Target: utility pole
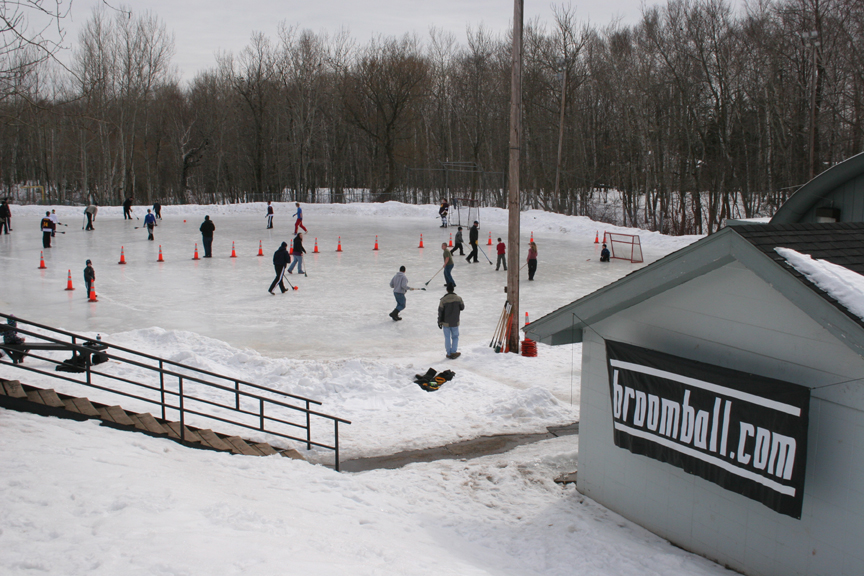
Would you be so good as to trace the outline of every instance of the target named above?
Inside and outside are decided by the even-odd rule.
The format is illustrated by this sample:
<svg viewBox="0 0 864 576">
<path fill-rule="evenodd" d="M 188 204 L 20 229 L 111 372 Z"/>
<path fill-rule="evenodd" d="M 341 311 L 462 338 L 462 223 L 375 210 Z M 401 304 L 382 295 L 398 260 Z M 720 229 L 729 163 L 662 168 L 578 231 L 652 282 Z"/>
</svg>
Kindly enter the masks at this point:
<svg viewBox="0 0 864 576">
<path fill-rule="evenodd" d="M 519 324 L 520 314 L 519 310 L 520 230 L 520 152 L 522 137 L 522 93 L 522 47 L 524 0 L 514 0 L 514 13 L 513 24 L 511 97 L 509 139 L 509 185 L 508 208 L 509 213 L 508 228 L 508 261 L 507 288 L 508 300 L 511 305 L 511 324 L 509 340 L 509 351 L 519 354 Z"/>
<path fill-rule="evenodd" d="M 815 177 L 816 173 L 815 142 L 816 144 L 816 103 L 817 89 L 816 85 L 818 80 L 817 71 L 817 51 L 821 44 L 817 39 L 819 35 L 817 30 L 803 33 L 802 37 L 805 41 L 806 45 L 812 48 L 812 64 L 811 87 L 810 116 L 809 151 L 809 179 L 811 180 Z"/>
</svg>

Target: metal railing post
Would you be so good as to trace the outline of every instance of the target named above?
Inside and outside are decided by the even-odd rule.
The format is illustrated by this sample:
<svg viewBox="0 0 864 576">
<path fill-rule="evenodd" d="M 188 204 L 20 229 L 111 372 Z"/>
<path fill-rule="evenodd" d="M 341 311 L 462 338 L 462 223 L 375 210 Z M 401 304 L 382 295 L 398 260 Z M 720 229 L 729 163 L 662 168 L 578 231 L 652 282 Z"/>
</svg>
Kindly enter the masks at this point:
<svg viewBox="0 0 864 576">
<path fill-rule="evenodd" d="M 184 409 L 183 379 L 182 377 L 178 377 L 179 383 L 179 400 L 180 422 L 180 437 L 181 441 L 185 441 L 185 432 Z"/>
<path fill-rule="evenodd" d="M 335 469 L 338 473 L 340 470 L 340 463 L 339 440 L 339 436 L 338 432 L 339 422 L 338 420 L 334 420 L 334 434 L 335 440 L 334 444 L 335 458 Z"/>
<path fill-rule="evenodd" d="M 165 392 L 164 377 L 164 372 L 163 361 L 161 360 L 159 361 L 160 381 L 161 411 L 162 415 L 162 420 L 166 420 Z"/>
<path fill-rule="evenodd" d="M 308 400 L 305 402 L 306 406 L 306 426 L 307 446 L 307 450 L 311 450 L 311 420 L 309 410 L 310 412 L 310 404 Z"/>
<path fill-rule="evenodd" d="M 260 430 L 264 432 L 264 401 L 262 397 L 261 399 L 259 399 L 260 421 Z"/>
<path fill-rule="evenodd" d="M 240 408 L 240 397 L 239 393 L 240 387 L 239 382 L 235 380 L 235 407 L 238 411 Z"/>
</svg>

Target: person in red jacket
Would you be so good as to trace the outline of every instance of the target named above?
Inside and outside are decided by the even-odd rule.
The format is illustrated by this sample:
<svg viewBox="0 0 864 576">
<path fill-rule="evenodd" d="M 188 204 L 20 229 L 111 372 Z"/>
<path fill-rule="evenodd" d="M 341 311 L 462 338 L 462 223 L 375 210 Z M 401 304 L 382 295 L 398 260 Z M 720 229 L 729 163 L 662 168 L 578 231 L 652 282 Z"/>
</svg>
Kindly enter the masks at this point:
<svg viewBox="0 0 864 576">
<path fill-rule="evenodd" d="M 506 258 L 505 254 L 506 252 L 506 245 L 499 236 L 497 247 L 497 261 L 496 270 L 497 272 L 503 263 L 504 271 L 507 271 Z"/>
</svg>

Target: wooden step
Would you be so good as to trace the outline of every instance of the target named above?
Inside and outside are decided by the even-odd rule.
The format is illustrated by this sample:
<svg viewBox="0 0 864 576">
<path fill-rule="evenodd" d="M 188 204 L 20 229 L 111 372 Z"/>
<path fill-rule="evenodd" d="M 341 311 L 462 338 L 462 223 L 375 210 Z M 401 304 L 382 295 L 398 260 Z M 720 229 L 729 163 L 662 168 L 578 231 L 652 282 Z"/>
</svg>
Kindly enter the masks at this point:
<svg viewBox="0 0 864 576">
<path fill-rule="evenodd" d="M 27 395 L 19 381 L 15 380 L 5 380 L 0 388 L 3 389 L 3 393 L 11 397 L 16 398 L 27 398 Z"/>
<path fill-rule="evenodd" d="M 98 417 L 101 415 L 87 398 L 78 398 L 70 397 L 63 401 L 66 409 L 72 412 L 80 413 L 89 416 Z"/>
<path fill-rule="evenodd" d="M 30 401 L 57 408 L 66 408 L 63 402 L 53 389 L 33 389 L 26 392 L 26 396 Z"/>
<path fill-rule="evenodd" d="M 180 432 L 181 428 L 179 422 L 170 421 L 162 423 L 162 427 L 166 429 L 171 437 L 176 439 L 180 439 Z M 192 442 L 203 443 L 201 436 L 187 427 L 185 427 L 185 432 L 184 437 L 186 442 Z"/>
<path fill-rule="evenodd" d="M 271 446 L 267 443 L 257 443 L 253 446 L 264 454 L 263 455 L 267 456 L 277 454 L 277 451 Z"/>
<path fill-rule="evenodd" d="M 127 426 L 134 426 L 134 422 L 132 420 L 120 406 L 107 406 L 105 407 L 96 408 L 100 416 L 104 420 Z"/>
<path fill-rule="evenodd" d="M 225 442 L 231 445 L 231 449 L 232 453 L 253 456 L 259 456 L 264 455 L 258 450 L 252 446 L 251 446 L 238 436 L 233 436 L 224 438 Z"/>
<path fill-rule="evenodd" d="M 149 413 L 144 413 L 140 414 L 129 414 L 130 419 L 132 420 L 136 428 L 155 434 L 167 435 L 168 433 L 166 429 Z"/>
<path fill-rule="evenodd" d="M 306 459 L 295 449 L 287 449 L 280 452 L 281 456 L 293 459 L 304 460 Z"/>
<path fill-rule="evenodd" d="M 232 446 L 225 442 L 215 433 L 209 429 L 202 429 L 197 431 L 198 435 L 202 438 L 202 443 L 212 448 L 223 451 L 232 451 Z"/>
</svg>

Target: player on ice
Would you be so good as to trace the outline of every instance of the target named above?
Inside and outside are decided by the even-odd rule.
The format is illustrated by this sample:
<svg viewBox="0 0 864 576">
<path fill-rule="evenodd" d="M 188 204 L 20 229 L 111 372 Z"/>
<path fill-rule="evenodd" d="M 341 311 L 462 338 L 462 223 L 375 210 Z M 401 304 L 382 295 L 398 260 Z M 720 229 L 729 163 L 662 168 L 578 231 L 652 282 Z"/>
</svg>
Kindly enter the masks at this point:
<svg viewBox="0 0 864 576">
<path fill-rule="evenodd" d="M 123 208 L 124 220 L 128 219 L 132 220 L 132 209 L 133 197 L 129 196 L 123 203 Z"/>
<path fill-rule="evenodd" d="M 600 262 L 609 262 L 610 260 L 610 252 L 607 247 L 606 243 L 602 243 L 602 249 L 600 255 Z"/>
<path fill-rule="evenodd" d="M 205 253 L 204 258 L 208 258 L 212 257 L 211 249 L 212 250 L 213 233 L 215 230 L 215 226 L 208 216 L 210 215 L 205 215 L 205 220 L 202 224 L 199 229 L 202 235 L 202 241 Z"/>
<path fill-rule="evenodd" d="M 287 250 L 288 244 L 283 241 L 281 245 L 274 254 L 273 258 L 273 262 L 276 273 L 276 277 L 269 287 L 268 292 L 272 295 L 274 295 L 273 290 L 278 283 L 282 293 L 286 292 L 286 289 L 283 284 L 285 269 L 290 259 L 290 256 Z"/>
<path fill-rule="evenodd" d="M 418 289 L 409 287 L 407 277 L 405 274 L 406 269 L 404 265 L 399 267 L 399 272 L 390 280 L 390 287 L 393 289 L 394 297 L 397 303 L 396 307 L 389 315 L 394 321 L 398 321 L 402 319 L 398 313 L 406 307 L 406 291 Z"/>
<path fill-rule="evenodd" d="M 440 299 L 438 309 L 438 327 L 442 329 L 444 333 L 446 357 L 449 359 L 454 359 L 462 355 L 457 351 L 459 338 L 459 323 L 461 310 L 464 310 L 464 303 L 461 297 L 455 294 L 453 284 L 447 284 L 447 294 Z"/>
<path fill-rule="evenodd" d="M 266 216 L 267 220 L 267 229 L 272 229 L 273 227 L 272 220 L 273 222 L 274 211 L 270 200 L 267 203 L 267 212 Z"/>
<path fill-rule="evenodd" d="M 52 232 L 52 236 L 53 238 L 56 234 L 56 229 L 59 224 L 61 224 L 55 210 L 52 209 L 50 216 L 49 216 L 52 221 L 54 225 L 54 229 Z"/>
<path fill-rule="evenodd" d="M 474 264 L 478 262 L 478 252 L 479 230 L 479 222 L 475 220 L 469 232 L 469 243 L 471 247 L 471 251 L 466 259 L 469 263 L 473 260 Z"/>
<path fill-rule="evenodd" d="M 463 228 L 459 226 L 455 237 L 454 244 L 454 248 L 452 252 L 454 255 L 457 249 L 462 257 L 464 255 L 463 242 L 463 236 L 462 232 Z"/>
<path fill-rule="evenodd" d="M 295 205 L 297 209 L 296 213 L 292 216 L 296 216 L 295 227 L 294 235 L 297 235 L 298 231 L 298 227 L 303 229 L 305 233 L 309 231 L 306 228 L 303 224 L 303 218 L 302 209 L 299 202 L 296 202 Z"/>
<path fill-rule="evenodd" d="M 94 201 L 93 204 L 87 206 L 84 212 L 87 220 L 86 227 L 86 231 L 92 231 L 96 229 L 93 226 L 98 210 L 98 203 Z"/>
<path fill-rule="evenodd" d="M 50 217 L 50 211 L 46 211 L 45 216 L 41 221 L 40 228 L 43 234 L 43 248 L 51 248 L 51 240 L 56 226 Z"/>
<path fill-rule="evenodd" d="M 293 243 L 292 251 L 294 259 L 288 269 L 288 274 L 293 274 L 294 267 L 299 264 L 298 269 L 298 274 L 305 274 L 303 270 L 303 255 L 306 251 L 302 244 L 303 234 L 300 233 L 295 236 Z"/>
<path fill-rule="evenodd" d="M 448 248 L 447 243 L 442 243 L 443 257 L 444 265 L 443 269 L 446 285 L 453 285 L 455 288 L 455 282 L 452 277 L 451 272 L 454 266 L 454 261 L 452 257 L 452 252 Z"/>
<path fill-rule="evenodd" d="M 156 218 L 149 208 L 144 220 L 144 225 L 148 231 L 148 240 L 153 241 L 154 239 L 153 231 L 156 225 Z"/>
<path fill-rule="evenodd" d="M 495 269 L 497 272 L 503 263 L 504 271 L 507 271 L 506 258 L 506 245 L 499 236 L 498 243 L 496 247 L 497 251 L 497 264 Z"/>
<path fill-rule="evenodd" d="M 86 260 L 86 265 L 83 274 L 85 284 L 86 292 L 85 296 L 89 298 L 92 288 L 92 284 L 95 279 L 95 269 L 93 268 L 91 260 Z"/>
<path fill-rule="evenodd" d="M 445 228 L 448 227 L 447 217 L 448 215 L 449 206 L 446 200 L 442 198 L 441 205 L 439 209 L 439 215 L 441 218 L 442 223 L 441 226 Z"/>
</svg>

